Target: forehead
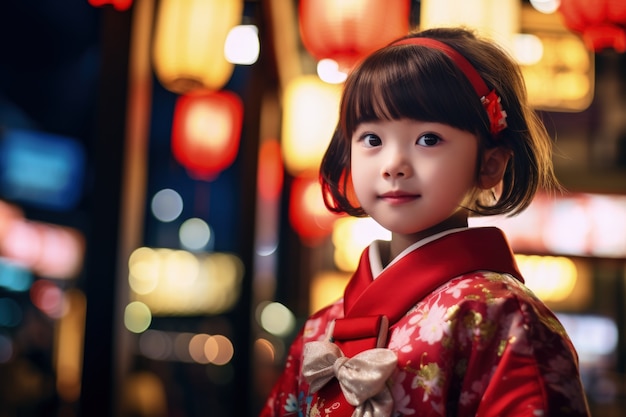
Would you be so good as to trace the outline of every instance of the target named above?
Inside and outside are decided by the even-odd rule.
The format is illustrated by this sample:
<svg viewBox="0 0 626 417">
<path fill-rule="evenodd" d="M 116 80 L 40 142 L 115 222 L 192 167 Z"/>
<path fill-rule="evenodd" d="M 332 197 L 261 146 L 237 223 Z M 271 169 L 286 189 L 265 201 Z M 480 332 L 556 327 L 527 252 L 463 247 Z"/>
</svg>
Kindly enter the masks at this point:
<svg viewBox="0 0 626 417">
<path fill-rule="evenodd" d="M 475 131 L 480 117 L 473 108 L 480 102 L 472 88 L 464 77 L 442 53 L 428 48 L 411 46 L 401 46 L 379 51 L 364 61 L 350 76 L 347 81 L 342 102 L 343 130 L 349 136 L 360 122 L 375 120 L 392 120 L 404 118 L 445 123 L 464 130 Z"/>
</svg>

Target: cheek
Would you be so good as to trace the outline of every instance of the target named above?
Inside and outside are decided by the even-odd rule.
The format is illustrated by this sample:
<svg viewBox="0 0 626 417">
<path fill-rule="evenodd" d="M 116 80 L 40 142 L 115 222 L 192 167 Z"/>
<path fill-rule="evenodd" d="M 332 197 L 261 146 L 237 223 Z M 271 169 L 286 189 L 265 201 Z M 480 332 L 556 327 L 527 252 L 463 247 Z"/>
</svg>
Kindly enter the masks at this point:
<svg viewBox="0 0 626 417">
<path fill-rule="evenodd" d="M 463 194 L 471 190 L 476 186 L 475 169 L 474 164 L 462 159 L 453 159 L 446 161 L 440 161 L 427 167 L 422 166 L 420 172 L 423 185 L 430 187 L 432 191 L 443 197 L 447 195 L 454 199 L 458 198 L 459 194 Z"/>
<path fill-rule="evenodd" d="M 357 199 L 362 203 L 364 196 L 365 198 L 372 188 L 373 180 L 372 175 L 372 168 L 368 169 L 367 164 L 358 163 L 352 165 L 351 172 L 351 181 L 354 193 Z"/>
<path fill-rule="evenodd" d="M 359 199 L 363 193 L 364 186 L 367 182 L 366 177 L 367 173 L 363 169 L 353 168 L 351 170 L 351 181 L 354 192 Z"/>
</svg>

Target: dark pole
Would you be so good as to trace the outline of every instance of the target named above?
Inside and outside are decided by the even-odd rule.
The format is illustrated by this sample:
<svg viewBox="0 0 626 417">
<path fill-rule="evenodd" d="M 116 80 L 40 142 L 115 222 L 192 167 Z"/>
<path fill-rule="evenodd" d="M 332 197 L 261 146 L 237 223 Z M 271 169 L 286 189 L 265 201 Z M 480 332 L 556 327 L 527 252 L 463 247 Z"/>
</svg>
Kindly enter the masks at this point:
<svg viewBox="0 0 626 417">
<path fill-rule="evenodd" d="M 116 400 L 114 393 L 115 353 L 115 297 L 117 293 L 118 249 L 121 195 L 123 176 L 123 161 L 126 120 L 126 107 L 128 83 L 129 44 L 131 21 L 131 12 L 119 12 L 107 7 L 102 10 L 100 86 L 95 135 L 91 151 L 93 183 L 90 204 L 90 225 L 87 235 L 87 247 L 83 287 L 87 301 L 82 383 L 78 415 L 93 417 L 111 417 L 115 408 Z"/>
</svg>

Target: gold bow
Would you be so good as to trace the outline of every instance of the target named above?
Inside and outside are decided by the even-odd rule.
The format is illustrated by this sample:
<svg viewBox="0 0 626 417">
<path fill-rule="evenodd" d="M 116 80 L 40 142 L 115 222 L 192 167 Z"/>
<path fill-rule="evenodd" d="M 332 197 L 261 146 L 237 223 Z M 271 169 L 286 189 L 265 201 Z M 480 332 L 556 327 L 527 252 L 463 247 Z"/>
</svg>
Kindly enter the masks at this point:
<svg viewBox="0 0 626 417">
<path fill-rule="evenodd" d="M 397 357 L 395 353 L 389 349 L 379 348 L 366 350 L 350 358 L 345 357 L 340 348 L 335 344 L 325 341 L 308 342 L 304 347 L 303 368 L 303 374 L 310 386 L 310 391 L 314 393 L 319 390 L 335 376 L 338 380 L 343 393 L 348 403 L 356 407 L 351 417 L 384 417 L 391 416 L 393 409 L 393 399 L 389 388 L 386 383 L 396 367 Z"/>
</svg>

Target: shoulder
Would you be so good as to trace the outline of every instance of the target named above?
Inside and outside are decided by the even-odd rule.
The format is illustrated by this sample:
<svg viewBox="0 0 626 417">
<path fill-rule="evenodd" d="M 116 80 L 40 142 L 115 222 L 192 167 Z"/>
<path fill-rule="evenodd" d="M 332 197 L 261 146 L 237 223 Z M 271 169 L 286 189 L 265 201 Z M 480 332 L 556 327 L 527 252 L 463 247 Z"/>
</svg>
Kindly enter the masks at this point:
<svg viewBox="0 0 626 417">
<path fill-rule="evenodd" d="M 433 325 L 433 320 L 438 320 L 451 334 L 455 334 L 457 342 L 486 343 L 494 336 L 503 332 L 515 337 L 519 344 L 536 344 L 547 339 L 562 338 L 569 345 L 565 331 L 553 312 L 522 283 L 510 275 L 486 271 L 479 271 L 474 273 L 462 275 L 447 282 L 415 305 L 408 313 L 402 321 L 415 324 L 421 327 Z"/>
<path fill-rule="evenodd" d="M 438 288 L 416 304 L 394 327 L 389 348 L 397 352 L 400 371 L 397 377 L 395 392 L 411 396 L 411 406 L 417 408 L 425 398 L 432 404 L 438 403 L 442 409 L 454 399 L 458 402 L 459 411 L 467 411 L 467 415 L 474 415 L 486 394 L 496 389 L 496 394 L 487 398 L 513 398 L 510 404 L 518 404 L 524 393 L 513 389 L 512 381 L 531 389 L 537 410 L 549 410 L 550 414 L 565 403 L 573 415 L 584 415 L 585 405 L 579 395 L 582 391 L 578 374 L 576 353 L 560 323 L 551 311 L 521 282 L 509 275 L 485 271 L 480 271 L 454 278 Z M 487 401 L 492 408 L 502 402 Z M 443 385 L 449 387 L 448 391 L 442 390 Z M 504 412 L 497 415 L 512 415 Z"/>
</svg>

